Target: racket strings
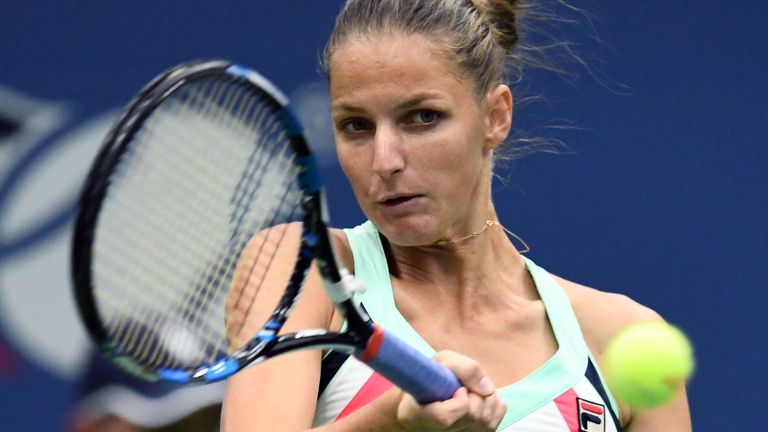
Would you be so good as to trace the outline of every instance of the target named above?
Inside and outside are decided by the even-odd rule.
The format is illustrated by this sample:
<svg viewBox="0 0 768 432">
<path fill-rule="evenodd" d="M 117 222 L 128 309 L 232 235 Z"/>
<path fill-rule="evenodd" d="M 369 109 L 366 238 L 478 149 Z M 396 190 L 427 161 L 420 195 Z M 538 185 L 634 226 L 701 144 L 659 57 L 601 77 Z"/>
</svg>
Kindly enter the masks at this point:
<svg viewBox="0 0 768 432">
<path fill-rule="evenodd" d="M 276 251 L 280 249 L 288 231 L 288 225 L 284 224 L 279 228 L 268 230 L 264 239 L 259 243 L 255 253 L 250 254 L 241 260 L 249 266 L 238 282 L 233 280 L 234 298 L 227 305 L 227 334 L 232 348 L 237 348 L 239 345 L 237 337 L 243 333 L 245 325 L 248 323 L 257 299 L 270 271 L 274 274 L 275 264 L 292 264 L 294 263 L 286 263 L 282 260 L 276 260 L 277 255 Z M 291 265 L 276 273 L 281 275 L 280 279 L 285 279 L 282 285 L 288 285 L 287 277 L 293 269 Z M 269 243 L 274 231 L 279 231 L 276 242 Z M 272 253 L 264 253 L 264 247 L 271 245 Z M 294 211 L 298 215 L 299 206 L 295 206 Z M 246 332 L 246 337 L 252 337 Z M 266 256 L 265 260 L 260 259 Z"/>
<path fill-rule="evenodd" d="M 133 276 L 140 286 L 154 287 L 156 288 L 150 295 L 156 298 L 164 293 L 172 295 L 172 291 L 158 289 L 161 287 L 178 285 L 179 281 L 171 279 L 167 276 L 175 274 L 150 264 L 152 254 L 142 255 L 145 260 L 137 260 L 136 265 L 145 270 Z M 158 302 L 154 303 L 157 307 L 152 307 L 153 303 L 150 303 L 144 313 L 133 312 L 131 316 L 124 316 L 123 321 L 132 318 L 133 322 L 123 338 L 128 340 L 122 342 L 130 348 L 135 345 L 136 327 L 135 322 L 140 321 L 144 322 L 151 321 L 154 326 L 159 319 L 150 317 L 164 314 L 163 305 L 177 303 L 181 300 L 177 298 L 169 297 Z M 112 248 L 120 261 L 112 264 L 113 270 L 120 270 L 124 263 L 120 256 L 121 249 L 128 253 L 137 248 L 144 250 L 155 246 L 151 244 L 139 245 L 118 242 Z M 146 290 L 122 289 L 124 297 L 121 303 L 114 308 L 117 310 L 125 310 L 124 303 L 134 304 L 147 294 Z M 132 232 L 140 232 L 139 228 L 146 228 L 146 220 L 143 226 L 139 226 L 134 219 L 129 217 L 124 220 L 121 224 Z M 165 265 L 170 268 L 178 268 L 182 261 L 177 257 L 181 255 L 171 255 Z M 145 210 L 157 207 L 157 203 L 153 206 L 154 201 L 150 199 L 145 204 Z M 147 219 L 151 221 L 160 218 L 167 218 L 168 216 L 156 214 Z M 181 247 L 191 251 L 197 250 L 199 246 L 191 245 Z M 173 239 L 166 239 L 155 237 L 160 243 L 176 241 Z M 112 325 L 119 328 L 123 326 L 124 322 L 117 322 Z M 164 233 L 164 230 L 155 230 L 154 234 Z M 130 293 L 134 293 L 134 298 L 130 298 Z M 140 235 L 132 238 L 145 238 Z M 204 259 L 202 255 L 197 260 Z M 111 270 L 104 265 L 105 270 Z M 108 257 L 113 255 L 105 255 Z"/>
<path fill-rule="evenodd" d="M 253 200 L 255 192 L 261 188 L 264 177 L 271 177 L 271 185 L 278 186 L 285 185 L 286 181 L 277 178 L 273 175 L 264 175 L 254 178 L 255 173 L 267 173 L 266 161 L 273 161 L 273 165 L 280 168 L 274 161 L 286 160 L 292 164 L 292 159 L 286 159 L 288 145 L 283 145 L 281 157 L 277 157 L 273 154 L 266 155 L 265 151 L 253 151 L 250 156 L 245 171 L 241 177 L 230 202 L 235 211 L 230 221 L 234 227 L 244 227 L 244 219 Z M 238 260 L 239 254 L 250 237 L 250 234 L 237 240 L 237 232 L 233 232 L 230 239 L 232 241 L 230 250 L 225 253 L 222 260 L 209 268 L 205 283 L 199 284 L 203 288 L 195 290 L 195 298 L 187 303 L 181 315 L 188 321 L 190 316 L 201 316 L 206 313 L 196 306 L 192 311 L 194 305 L 212 304 L 210 298 L 215 279 L 232 272 L 235 264 Z M 269 148 L 274 150 L 282 147 L 265 145 L 270 142 L 287 142 L 287 137 L 274 137 L 274 133 L 283 132 L 276 121 L 266 121 L 264 115 L 267 111 L 261 103 L 256 105 L 262 107 L 253 117 L 258 119 L 267 125 L 261 126 L 262 132 L 259 136 L 260 144 L 253 149 Z M 224 110 L 235 112 L 235 98 L 231 97 L 232 92 L 224 92 L 223 98 L 225 106 Z M 226 127 L 242 124 L 243 113 L 248 113 L 246 109 L 240 109 L 238 116 L 240 120 L 234 122 L 226 116 L 216 115 L 216 121 L 223 121 L 230 120 Z M 264 226 L 264 220 L 255 220 L 253 225 Z M 198 319 L 199 330 L 204 330 L 201 326 L 206 322 Z M 290 189 L 285 187 L 282 202 Z M 242 103 L 242 107 L 248 107 L 251 103 Z M 246 232 L 252 233 L 255 229 L 250 229 Z M 267 225 L 272 226 L 274 220 Z M 268 210 L 265 215 L 271 214 Z M 281 188 L 275 188 L 275 192 Z"/>
<path fill-rule="evenodd" d="M 166 281 L 162 277 L 163 274 L 168 274 L 160 272 L 160 276 L 156 276 L 151 279 L 146 277 L 142 280 L 147 284 L 153 283 L 156 284 L 162 284 L 168 286 L 173 286 L 173 284 Z M 145 311 L 144 315 L 152 315 L 150 314 L 158 315 L 164 313 L 164 310 L 160 310 L 149 306 Z M 128 302 L 129 303 L 140 299 L 131 299 L 127 297 L 123 299 L 123 303 Z M 167 302 L 170 303 L 177 303 L 182 300 L 176 299 L 172 299 Z M 150 318 L 147 317 L 138 317 L 139 320 L 146 321 Z M 130 338 L 134 333 L 130 332 L 126 334 L 126 338 Z M 182 320 L 189 321 L 191 320 L 187 317 L 182 316 Z M 125 310 L 125 308 L 122 304 L 118 309 Z M 125 343 L 131 345 L 129 341 Z M 124 291 L 128 293 L 133 291 Z M 164 301 L 159 303 L 165 303 Z M 141 282 L 140 278 L 139 282 Z"/>
<path fill-rule="evenodd" d="M 293 166 L 293 153 L 278 120 L 263 101 L 227 82 L 204 82 L 185 91 L 172 103 L 164 103 L 136 135 L 136 140 L 117 173 L 115 183 L 131 190 L 120 192 L 121 202 L 104 202 L 110 215 L 102 218 L 113 222 L 101 228 L 96 247 L 110 252 L 93 254 L 105 258 L 96 263 L 97 277 L 108 279 L 99 286 L 112 286 L 109 292 L 99 291 L 98 301 L 103 316 L 114 316 L 109 324 L 112 337 L 122 348 L 150 367 L 186 367 L 212 361 L 229 351 L 230 345 L 224 311 L 224 301 L 241 251 L 254 233 L 275 223 L 298 220 L 301 195 L 293 184 L 297 175 Z M 257 261 L 269 268 L 282 237 L 278 237 L 278 244 L 256 252 L 265 255 L 254 262 L 248 273 L 266 271 L 255 266 Z"/>
<path fill-rule="evenodd" d="M 249 263 L 246 273 L 233 282 L 233 298 L 227 302 L 226 330 L 230 347 L 230 353 L 234 352 L 252 337 L 255 332 L 262 328 L 262 322 L 252 322 L 250 319 L 253 307 L 266 280 L 265 276 L 273 266 L 277 251 L 287 232 L 287 225 L 283 225 L 279 230 L 276 241 L 272 241 L 272 233 L 277 229 L 269 230 L 263 240 L 258 245 L 257 251 L 251 256 L 246 256 L 243 261 Z M 272 252 L 265 253 L 264 248 Z"/>
<path fill-rule="evenodd" d="M 196 290 L 197 297 L 192 301 L 187 303 L 188 307 L 184 309 L 184 315 L 191 313 L 188 306 L 211 304 L 211 289 L 216 286 L 212 283 L 215 275 L 219 275 L 232 274 L 237 263 L 242 259 L 240 252 L 245 248 L 247 243 L 250 239 L 251 235 L 238 237 L 240 240 L 233 243 L 233 247 L 231 253 L 225 254 L 223 259 L 219 262 L 211 266 L 208 273 L 206 282 L 201 289 Z M 285 217 L 277 212 L 264 212 L 264 215 L 272 214 L 272 219 L 268 221 L 260 220 L 256 220 L 250 224 L 260 227 L 272 226 Z M 255 254 L 258 257 L 266 256 L 269 263 L 273 262 L 274 256 L 274 251 L 278 250 L 280 241 L 272 247 L 267 249 L 273 252 L 268 253 L 262 248 Z M 231 352 L 231 330 L 228 324 L 225 323 L 227 339 Z M 296 203 L 290 213 L 291 216 L 299 214 L 297 210 L 299 209 L 298 203 Z M 289 196 L 289 189 L 285 187 L 281 202 L 285 202 L 285 198 Z M 271 265 L 268 265 L 257 273 L 263 276 Z M 260 260 L 255 260 L 249 257 L 244 261 L 249 262 L 263 262 Z M 252 266 L 248 276 L 249 279 L 253 278 L 253 268 Z M 238 288 L 234 288 L 236 292 L 241 293 Z M 242 218 L 237 223 L 243 224 Z M 226 316 L 229 317 L 231 313 L 227 312 Z M 233 280 L 230 286 L 236 284 Z M 253 232 L 256 230 L 250 229 L 249 232 Z M 201 314 L 198 309 L 195 313 Z"/>
<path fill-rule="evenodd" d="M 267 147 L 282 153 L 278 158 L 274 153 L 262 158 L 266 153 L 255 151 L 251 153 L 245 171 L 242 175 L 231 200 L 232 208 L 236 210 L 230 222 L 236 227 L 245 226 L 244 219 L 254 201 L 254 194 L 261 188 L 265 178 L 269 177 L 272 185 L 277 186 L 285 185 L 288 180 L 292 180 L 295 176 L 291 170 L 286 170 L 273 161 L 286 161 L 292 166 L 293 154 L 288 152 L 288 145 Z M 231 272 L 239 258 L 239 253 L 244 247 L 250 236 L 242 237 L 240 241 L 236 241 L 236 232 L 232 232 L 232 239 L 234 246 L 217 265 L 211 267 L 208 277 L 209 282 L 216 273 L 220 275 Z M 262 128 L 267 132 L 260 135 L 260 141 L 265 141 L 254 148 L 259 149 L 266 146 L 266 143 L 273 141 L 287 143 L 287 139 L 278 123 L 272 121 Z M 265 224 L 263 220 L 256 220 L 250 225 L 263 226 L 270 226 L 274 225 L 279 214 L 275 212 L 265 211 L 264 215 L 274 214 L 272 220 Z M 263 173 L 268 173 L 267 161 L 272 161 L 275 171 L 287 173 L 285 180 L 277 178 L 274 174 L 264 175 Z M 205 288 L 196 291 L 200 297 L 187 305 L 199 303 L 206 304 L 208 301 L 207 297 L 209 293 Z M 280 208 L 284 207 L 283 203 L 291 189 L 287 187 L 280 188 L 276 187 L 273 191 L 278 192 L 281 188 L 284 192 L 280 200 L 276 205 Z M 294 214 L 299 202 L 295 201 L 290 213 Z M 227 108 L 234 111 L 234 104 L 230 103 Z M 212 287 L 211 283 L 207 283 L 203 287 Z M 278 137 L 270 136 L 277 133 L 281 133 Z M 248 229 L 247 232 L 254 232 L 254 229 Z M 261 173 L 257 178 L 256 173 Z"/>
<path fill-rule="evenodd" d="M 271 229 L 267 231 L 266 239 L 258 244 L 258 248 L 252 253 L 245 257 L 241 257 L 241 261 L 249 264 L 248 269 L 240 280 L 243 282 L 233 281 L 234 297 L 227 303 L 227 318 L 226 329 L 231 348 L 236 348 L 232 342 L 243 330 L 269 270 L 274 268 L 276 252 L 280 248 L 287 231 L 287 224 L 283 224 L 279 230 Z M 302 215 L 300 201 L 295 199 L 289 201 L 291 189 L 285 188 L 276 209 L 286 209 L 285 214 L 276 211 L 272 213 L 272 218 L 264 226 L 275 226 L 280 220 L 298 220 Z M 298 172 L 294 165 L 287 172 L 287 177 L 294 181 L 298 175 Z M 245 303 L 241 301 L 249 286 L 253 288 L 249 299 Z M 275 231 L 279 231 L 276 242 L 270 242 Z M 234 321 L 239 323 L 233 325 L 232 316 L 242 318 Z M 264 252 L 267 245 L 271 245 L 269 254 Z M 292 202 L 288 206 L 282 205 L 288 201 Z M 248 284 L 256 280 L 256 284 Z M 267 260 L 261 260 L 264 256 Z"/>
</svg>

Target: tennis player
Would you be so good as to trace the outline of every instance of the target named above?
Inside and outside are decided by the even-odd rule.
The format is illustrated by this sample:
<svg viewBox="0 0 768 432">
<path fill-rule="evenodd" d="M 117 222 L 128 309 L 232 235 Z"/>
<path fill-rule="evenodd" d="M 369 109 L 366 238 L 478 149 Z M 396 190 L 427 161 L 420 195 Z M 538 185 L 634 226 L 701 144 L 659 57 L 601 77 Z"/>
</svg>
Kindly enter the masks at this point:
<svg viewBox="0 0 768 432">
<path fill-rule="evenodd" d="M 329 77 L 336 144 L 340 164 L 368 221 L 352 229 L 333 231 L 337 255 L 369 289 L 359 298 L 373 319 L 452 370 L 464 385 L 450 400 L 422 405 L 354 359 L 339 354 L 303 351 L 252 368 L 231 378 L 222 414 L 225 431 L 535 431 L 691 431 L 685 393 L 663 408 L 634 413 L 613 398 L 600 373 L 601 355 L 607 342 L 624 327 L 641 320 L 661 320 L 658 314 L 622 295 L 601 292 L 552 275 L 519 252 L 501 224 L 490 195 L 494 157 L 506 144 L 513 114 L 513 95 L 504 81 L 507 61 L 519 57 L 517 17 L 529 6 L 514 0 L 347 0 L 325 50 L 325 66 Z M 304 296 L 284 329 L 321 327 L 339 330 L 344 324 L 321 288 L 319 276 L 311 274 Z"/>
</svg>

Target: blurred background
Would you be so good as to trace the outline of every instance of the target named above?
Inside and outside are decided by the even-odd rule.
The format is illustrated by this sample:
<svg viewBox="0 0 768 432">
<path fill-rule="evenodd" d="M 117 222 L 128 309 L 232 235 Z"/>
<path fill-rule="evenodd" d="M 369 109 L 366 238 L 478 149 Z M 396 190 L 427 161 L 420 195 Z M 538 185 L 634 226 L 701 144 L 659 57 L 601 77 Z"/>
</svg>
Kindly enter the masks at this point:
<svg viewBox="0 0 768 432">
<path fill-rule="evenodd" d="M 542 101 L 516 111 L 515 128 L 562 140 L 571 149 L 558 155 L 536 154 L 501 169 L 494 197 L 503 223 L 531 245 L 530 257 L 554 273 L 600 289 L 624 293 L 649 306 L 689 333 L 695 346 L 699 365 L 688 392 L 696 431 L 753 430 L 768 379 L 764 361 L 768 355 L 765 283 L 768 278 L 768 47 L 768 5 L 759 1 L 598 2 L 573 0 L 594 18 L 563 26 L 563 36 L 575 43 L 594 73 L 571 63 L 568 67 L 575 75 L 565 79 L 553 73 L 526 74 L 519 94 L 541 96 Z M 93 387 L 93 359 L 70 294 L 68 247 L 76 196 L 95 151 L 121 106 L 151 77 L 174 64 L 197 58 L 229 58 L 261 71 L 290 96 L 322 157 L 335 226 L 352 226 L 364 220 L 335 162 L 329 122 L 327 88 L 317 69 L 318 54 L 331 28 L 341 0 L 186 2 L 38 1 L 4 0 L 0 5 L 0 431 L 67 431 L 78 419 L 74 407 Z M 566 123 L 573 128 L 545 128 Z M 215 405 L 216 393 L 205 399 Z"/>
</svg>

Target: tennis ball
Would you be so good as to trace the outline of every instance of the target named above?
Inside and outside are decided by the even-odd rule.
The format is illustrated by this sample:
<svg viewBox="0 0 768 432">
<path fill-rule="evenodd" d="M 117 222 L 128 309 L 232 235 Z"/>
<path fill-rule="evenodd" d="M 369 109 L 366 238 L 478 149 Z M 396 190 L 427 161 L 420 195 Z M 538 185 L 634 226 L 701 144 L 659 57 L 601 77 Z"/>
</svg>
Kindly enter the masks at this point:
<svg viewBox="0 0 768 432">
<path fill-rule="evenodd" d="M 631 325 L 610 341 L 605 350 L 603 359 L 606 379 L 617 398 L 627 404 L 630 408 L 638 410 L 647 409 L 663 405 L 671 400 L 684 385 L 694 369 L 694 362 L 692 346 L 683 332 L 674 326 L 658 321 L 650 321 Z"/>
</svg>

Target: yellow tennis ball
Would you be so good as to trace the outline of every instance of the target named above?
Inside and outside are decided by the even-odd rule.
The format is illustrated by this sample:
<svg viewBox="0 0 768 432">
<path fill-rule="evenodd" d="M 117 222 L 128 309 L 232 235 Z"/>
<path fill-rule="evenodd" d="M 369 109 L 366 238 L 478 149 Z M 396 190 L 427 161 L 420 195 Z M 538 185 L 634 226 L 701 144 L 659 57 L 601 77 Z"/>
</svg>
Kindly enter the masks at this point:
<svg viewBox="0 0 768 432">
<path fill-rule="evenodd" d="M 694 362 L 692 346 L 683 332 L 676 327 L 660 321 L 650 321 L 632 325 L 621 332 L 608 344 L 603 356 L 606 379 L 615 396 L 633 409 L 641 410 L 663 405 L 671 400 L 689 378 L 694 368 Z"/>
</svg>

